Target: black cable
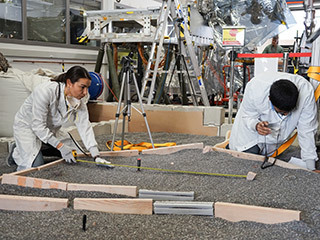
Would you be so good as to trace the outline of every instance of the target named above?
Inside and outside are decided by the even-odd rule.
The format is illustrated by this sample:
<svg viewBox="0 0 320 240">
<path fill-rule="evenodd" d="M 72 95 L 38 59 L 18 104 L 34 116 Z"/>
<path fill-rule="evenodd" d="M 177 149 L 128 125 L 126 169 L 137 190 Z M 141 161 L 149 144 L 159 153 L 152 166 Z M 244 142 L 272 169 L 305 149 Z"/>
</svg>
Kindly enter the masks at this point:
<svg viewBox="0 0 320 240">
<path fill-rule="evenodd" d="M 70 137 L 77 147 L 82 153 L 88 157 L 91 157 L 86 153 L 85 152 L 80 146 L 69 132 L 68 133 Z"/>
</svg>

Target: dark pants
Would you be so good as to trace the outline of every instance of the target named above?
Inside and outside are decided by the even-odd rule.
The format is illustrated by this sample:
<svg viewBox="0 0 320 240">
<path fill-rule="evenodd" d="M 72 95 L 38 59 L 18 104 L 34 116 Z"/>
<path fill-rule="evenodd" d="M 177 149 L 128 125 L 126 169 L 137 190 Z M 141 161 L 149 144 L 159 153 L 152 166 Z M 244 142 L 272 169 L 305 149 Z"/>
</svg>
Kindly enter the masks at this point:
<svg viewBox="0 0 320 240">
<path fill-rule="evenodd" d="M 61 154 L 59 150 L 55 148 L 48 144 L 42 143 L 42 145 L 41 149 L 33 162 L 32 167 L 36 167 L 40 166 L 44 164 L 44 161 L 43 156 L 54 156 L 61 157 Z"/>
<path fill-rule="evenodd" d="M 260 154 L 260 147 L 259 149 L 258 145 L 254 145 L 254 146 L 242 152 L 257 154 Z M 226 149 L 231 149 L 229 147 L 229 143 L 226 147 Z"/>
</svg>

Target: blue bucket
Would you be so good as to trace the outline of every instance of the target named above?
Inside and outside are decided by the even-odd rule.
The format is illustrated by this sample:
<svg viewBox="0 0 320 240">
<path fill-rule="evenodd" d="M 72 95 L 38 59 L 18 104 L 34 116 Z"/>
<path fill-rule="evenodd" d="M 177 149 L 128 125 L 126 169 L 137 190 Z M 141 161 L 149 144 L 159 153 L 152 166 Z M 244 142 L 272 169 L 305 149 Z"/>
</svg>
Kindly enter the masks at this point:
<svg viewBox="0 0 320 240">
<path fill-rule="evenodd" d="M 89 73 L 91 77 L 91 84 L 89 88 L 90 100 L 95 100 L 102 94 L 104 86 L 102 77 L 101 76 L 101 75 L 94 72 L 89 72 Z"/>
</svg>

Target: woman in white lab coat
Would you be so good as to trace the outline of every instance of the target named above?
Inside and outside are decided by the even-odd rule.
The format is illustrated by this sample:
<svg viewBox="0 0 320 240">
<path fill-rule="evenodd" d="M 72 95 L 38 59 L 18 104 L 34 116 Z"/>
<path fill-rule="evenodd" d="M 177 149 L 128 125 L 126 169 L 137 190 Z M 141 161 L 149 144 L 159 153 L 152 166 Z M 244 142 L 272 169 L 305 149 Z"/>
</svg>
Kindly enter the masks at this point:
<svg viewBox="0 0 320 240">
<path fill-rule="evenodd" d="M 38 85 L 20 108 L 15 117 L 13 128 L 16 147 L 10 153 L 7 159 L 9 165 L 15 163 L 18 171 L 32 167 L 40 166 L 44 163 L 41 151 L 42 145 L 46 144 L 58 150 L 67 163 L 76 162 L 72 153 L 72 148 L 58 138 L 56 134 L 63 124 L 72 121 L 77 127 L 80 136 L 86 148 L 90 151 L 91 155 L 97 163 L 107 164 L 111 163 L 99 157 L 99 152 L 92 127 L 90 123 L 86 103 L 86 98 L 91 81 L 90 76 L 86 69 L 80 66 L 74 66 L 67 71 L 48 82 Z"/>
</svg>

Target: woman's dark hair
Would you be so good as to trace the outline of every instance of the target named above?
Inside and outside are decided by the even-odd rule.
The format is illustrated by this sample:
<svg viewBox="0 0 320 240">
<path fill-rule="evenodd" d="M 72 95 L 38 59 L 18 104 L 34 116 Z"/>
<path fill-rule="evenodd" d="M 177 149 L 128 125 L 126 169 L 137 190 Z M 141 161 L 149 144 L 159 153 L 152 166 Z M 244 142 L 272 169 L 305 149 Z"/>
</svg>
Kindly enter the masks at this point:
<svg viewBox="0 0 320 240">
<path fill-rule="evenodd" d="M 66 84 L 67 79 L 71 79 L 69 80 L 73 83 L 77 82 L 80 78 L 86 78 L 91 80 L 91 78 L 87 70 L 84 68 L 80 66 L 73 66 L 65 73 L 59 75 L 50 81 L 62 82 Z"/>
<path fill-rule="evenodd" d="M 281 79 L 276 81 L 272 84 L 270 89 L 269 96 L 271 103 L 280 110 L 289 112 L 293 110 L 296 106 L 299 94 L 299 92 L 295 84 L 290 81 L 285 79 Z"/>
</svg>

